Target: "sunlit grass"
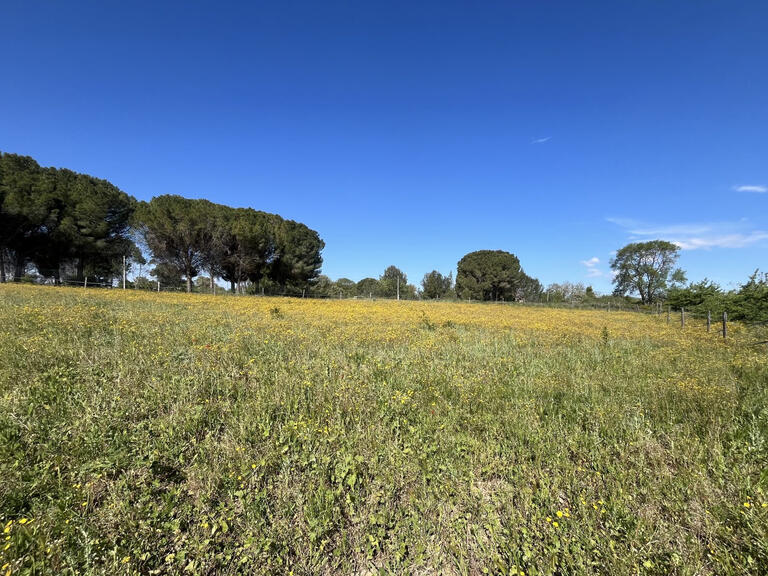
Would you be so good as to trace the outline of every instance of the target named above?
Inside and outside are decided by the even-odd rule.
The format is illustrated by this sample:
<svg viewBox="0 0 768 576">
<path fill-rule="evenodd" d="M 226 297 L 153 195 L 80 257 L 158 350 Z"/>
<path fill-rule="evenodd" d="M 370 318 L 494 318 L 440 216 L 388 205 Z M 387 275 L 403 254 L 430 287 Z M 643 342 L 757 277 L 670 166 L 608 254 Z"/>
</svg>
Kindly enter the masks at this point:
<svg viewBox="0 0 768 576">
<path fill-rule="evenodd" d="M 754 345 L 758 336 L 733 323 L 727 341 L 693 320 L 683 329 L 661 317 L 619 312 L 554 310 L 513 305 L 310 300 L 3 286 L 0 294 L 0 573 L 197 573 L 352 574 L 551 574 L 759 574 L 768 566 L 767 408 L 768 350 Z"/>
</svg>

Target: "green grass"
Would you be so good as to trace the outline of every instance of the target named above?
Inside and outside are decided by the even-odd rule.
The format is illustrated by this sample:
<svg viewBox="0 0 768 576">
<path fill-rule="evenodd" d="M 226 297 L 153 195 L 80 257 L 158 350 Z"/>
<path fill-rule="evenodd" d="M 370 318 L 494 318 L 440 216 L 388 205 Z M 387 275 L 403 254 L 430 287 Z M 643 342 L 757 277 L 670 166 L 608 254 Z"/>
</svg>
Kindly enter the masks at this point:
<svg viewBox="0 0 768 576">
<path fill-rule="evenodd" d="M 768 393 L 768 350 L 752 345 L 759 337 L 734 324 L 730 343 L 692 324 L 683 333 L 658 318 L 631 314 L 458 304 L 323 302 L 265 298 L 185 296 L 9 286 L 0 286 L 0 520 L 5 530 L 0 548 L 0 576 L 11 574 L 678 574 L 760 574 L 768 572 Z"/>
</svg>

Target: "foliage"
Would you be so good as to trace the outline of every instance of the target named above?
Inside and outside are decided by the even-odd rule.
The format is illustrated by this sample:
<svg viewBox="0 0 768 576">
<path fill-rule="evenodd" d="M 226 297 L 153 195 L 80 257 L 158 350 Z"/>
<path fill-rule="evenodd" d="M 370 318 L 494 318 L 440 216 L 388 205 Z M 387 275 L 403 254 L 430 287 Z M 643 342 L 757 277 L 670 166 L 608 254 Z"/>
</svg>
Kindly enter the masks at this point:
<svg viewBox="0 0 768 576">
<path fill-rule="evenodd" d="M 738 291 L 731 297 L 732 307 L 731 317 L 736 320 L 747 320 L 764 323 L 768 322 L 768 273 L 762 273 L 757 269 L 750 277 L 748 281 L 740 287 Z"/>
<path fill-rule="evenodd" d="M 407 291 L 408 282 L 406 274 L 393 264 L 385 269 L 384 273 L 378 278 L 378 295 L 391 298 L 399 295 L 403 298 Z"/>
<path fill-rule="evenodd" d="M 726 342 L 692 318 L 684 330 L 655 316 L 628 313 L 459 303 L 255 298 L 5 285 L 0 286 L 0 477 L 0 568 L 13 574 L 667 574 L 761 574 L 768 563 L 768 496 L 764 469 L 768 454 L 768 356 L 752 344 L 761 336 L 734 322 Z"/>
<path fill-rule="evenodd" d="M 212 205 L 209 201 L 188 199 L 174 195 L 163 195 L 154 198 L 148 203 L 142 203 L 137 214 L 137 219 L 146 244 L 152 252 L 154 261 L 168 271 L 173 270 L 185 278 L 187 292 L 191 291 L 193 279 L 197 274 L 204 261 L 204 250 L 212 240 L 207 226 L 208 216 L 212 211 Z"/>
<path fill-rule="evenodd" d="M 584 284 L 580 283 L 562 282 L 564 283 L 555 283 L 548 285 L 545 293 L 547 298 L 547 302 L 554 303 L 581 303 L 586 297 L 586 290 Z"/>
<path fill-rule="evenodd" d="M 31 158 L 12 154 L 0 153 L 0 266 L 5 277 L 5 260 L 12 262 L 12 276 L 18 279 L 24 275 L 28 264 L 33 264 L 41 275 L 53 278 L 58 284 L 67 270 L 72 269 L 72 276 L 81 281 L 86 276 L 108 282 L 120 274 L 123 256 L 130 257 L 136 248 L 129 235 L 130 221 L 135 208 L 135 200 L 107 181 L 64 169 L 42 168 Z"/>
<path fill-rule="evenodd" d="M 668 291 L 665 303 L 675 310 L 683 308 L 690 311 L 705 312 L 709 310 L 715 313 L 720 313 L 726 309 L 728 300 L 722 290 L 716 283 L 712 282 L 705 278 L 705 279 L 697 283 L 691 283 L 686 286 L 673 286 Z"/>
<path fill-rule="evenodd" d="M 631 243 L 618 250 L 610 265 L 615 274 L 614 281 L 615 286 L 614 295 L 623 296 L 629 293 L 638 293 L 643 304 L 653 303 L 664 297 L 666 289 L 671 276 L 674 281 L 685 282 L 683 271 L 673 270 L 679 254 L 679 246 L 661 239 L 645 242 Z"/>
<path fill-rule="evenodd" d="M 129 269 L 133 265 L 143 266 L 146 260 L 134 241 L 140 242 L 152 258 L 157 270 L 155 275 L 168 280 L 164 285 L 172 286 L 183 276 L 187 291 L 192 291 L 194 277 L 203 272 L 210 278 L 222 277 L 235 290 L 249 284 L 277 286 L 284 294 L 291 291 L 300 293 L 317 279 L 322 262 L 321 254 L 324 244 L 317 233 L 303 224 L 247 208 L 234 209 L 201 199 L 190 199 L 172 195 L 160 195 L 145 203 L 139 203 L 106 181 L 63 169 L 41 168 L 32 158 L 0 153 L 0 282 L 5 282 L 7 266 L 17 280 L 24 276 L 30 263 L 42 277 L 54 278 L 56 282 L 69 275 L 81 282 L 86 276 L 91 280 L 108 283 L 122 274 L 123 256 Z"/>
<path fill-rule="evenodd" d="M 380 292 L 380 285 L 378 280 L 374 278 L 365 278 L 357 282 L 356 287 L 357 295 L 365 297 L 378 296 Z"/>
<path fill-rule="evenodd" d="M 536 300 L 542 291 L 540 283 L 535 279 L 528 277 L 523 270 L 517 257 L 513 254 L 499 250 L 482 250 L 467 254 L 458 262 L 456 282 L 456 293 L 462 299 L 489 300 L 493 301 L 502 300 Z"/>
<path fill-rule="evenodd" d="M 443 276 L 440 272 L 434 270 L 425 274 L 421 282 L 422 290 L 422 297 L 426 299 L 434 299 L 443 298 L 450 294 L 453 290 L 453 278 L 451 273 L 447 276 Z"/>
<path fill-rule="evenodd" d="M 335 283 L 335 288 L 337 293 L 340 293 L 342 297 L 347 298 L 356 296 L 357 292 L 357 287 L 356 283 L 352 280 L 347 278 L 339 278 Z"/>
</svg>

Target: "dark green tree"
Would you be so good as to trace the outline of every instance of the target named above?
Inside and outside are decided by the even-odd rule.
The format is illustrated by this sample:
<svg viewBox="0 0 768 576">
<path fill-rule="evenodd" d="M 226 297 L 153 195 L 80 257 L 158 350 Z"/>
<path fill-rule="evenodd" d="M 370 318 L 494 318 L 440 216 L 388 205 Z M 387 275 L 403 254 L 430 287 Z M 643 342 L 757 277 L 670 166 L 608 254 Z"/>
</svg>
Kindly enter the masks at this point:
<svg viewBox="0 0 768 576">
<path fill-rule="evenodd" d="M 205 262 L 204 254 L 210 242 L 210 230 L 207 224 L 208 217 L 213 213 L 213 206 L 209 201 L 188 199 L 175 195 L 164 195 L 153 198 L 150 202 L 141 205 L 138 218 L 141 224 L 141 231 L 147 245 L 152 252 L 156 263 L 177 271 L 179 276 L 185 277 L 187 292 L 191 292 L 193 280 Z"/>
<path fill-rule="evenodd" d="M 529 276 L 522 271 L 522 276 L 519 282 L 515 295 L 515 299 L 519 301 L 534 302 L 540 301 L 544 291 L 542 286 L 539 280 Z"/>
<path fill-rule="evenodd" d="M 107 181 L 63 169 L 41 168 L 32 158 L 3 153 L 0 157 L 0 245 L 3 254 L 13 259 L 13 274 L 20 277 L 28 263 L 33 263 L 41 275 L 53 278 L 58 284 L 63 270 L 72 268 L 76 277 L 81 280 L 86 270 L 105 281 L 109 281 L 119 273 L 122 257 L 130 254 L 134 246 L 130 236 L 130 220 L 135 208 L 135 200 Z"/>
<path fill-rule="evenodd" d="M 325 245 L 317 233 L 303 224 L 288 220 L 283 220 L 276 225 L 275 242 L 275 253 L 271 264 L 269 273 L 270 279 L 274 281 L 284 289 L 289 288 L 300 291 L 310 286 L 313 281 L 318 277 L 322 264 L 322 258 L 321 253 Z"/>
<path fill-rule="evenodd" d="M 391 265 L 385 269 L 384 273 L 379 278 L 379 295 L 383 297 L 397 297 L 399 288 L 400 297 L 404 298 L 408 291 L 407 286 L 408 286 L 407 277 L 405 273 L 395 266 Z"/>
<path fill-rule="evenodd" d="M 482 250 L 467 254 L 457 263 L 456 292 L 460 298 L 482 300 L 514 300 L 524 296 L 525 292 L 535 292 L 538 281 L 533 284 L 533 279 L 528 277 L 521 268 L 518 258 L 513 254 L 499 250 Z"/>
<path fill-rule="evenodd" d="M 346 278 L 339 278 L 335 283 L 336 294 L 341 293 L 342 297 L 347 298 L 354 297 L 357 293 L 357 287 L 355 282 L 350 279 Z"/>
<path fill-rule="evenodd" d="M 431 299 L 443 298 L 453 290 L 453 278 L 451 273 L 446 277 L 436 270 L 434 270 L 424 275 L 421 283 L 422 289 L 422 298 Z"/>
<path fill-rule="evenodd" d="M 356 287 L 357 294 L 364 297 L 379 296 L 380 289 L 380 285 L 379 281 L 375 278 L 368 277 L 357 282 Z"/>
<path fill-rule="evenodd" d="M 762 273 L 757 269 L 745 284 L 743 284 L 732 298 L 732 311 L 730 315 L 733 320 L 745 320 L 764 323 L 768 321 L 768 273 Z"/>
<path fill-rule="evenodd" d="M 631 243 L 621 248 L 611 260 L 610 265 L 614 272 L 614 296 L 623 296 L 629 294 L 638 294 L 643 304 L 653 303 L 664 297 L 671 276 L 685 281 L 681 271 L 673 270 L 678 258 L 680 248 L 674 244 L 660 239 L 646 242 Z"/>
<path fill-rule="evenodd" d="M 310 289 L 310 295 L 317 298 L 327 298 L 338 297 L 338 293 L 335 289 L 335 284 L 331 278 L 326 275 L 321 274 L 316 279 Z"/>
<path fill-rule="evenodd" d="M 666 304 L 670 306 L 674 309 L 684 308 L 689 311 L 696 310 L 708 310 L 716 312 L 721 312 L 723 308 L 724 294 L 719 285 L 706 279 L 696 283 L 691 283 L 686 286 L 675 285 L 669 288 L 666 295 Z"/>
<path fill-rule="evenodd" d="M 260 283 L 267 278 L 275 255 L 276 246 L 275 233 L 281 219 L 277 216 L 247 208 L 233 209 L 222 206 L 222 239 L 223 251 L 220 266 L 222 278 L 229 282 L 233 292 L 244 282 Z"/>
</svg>

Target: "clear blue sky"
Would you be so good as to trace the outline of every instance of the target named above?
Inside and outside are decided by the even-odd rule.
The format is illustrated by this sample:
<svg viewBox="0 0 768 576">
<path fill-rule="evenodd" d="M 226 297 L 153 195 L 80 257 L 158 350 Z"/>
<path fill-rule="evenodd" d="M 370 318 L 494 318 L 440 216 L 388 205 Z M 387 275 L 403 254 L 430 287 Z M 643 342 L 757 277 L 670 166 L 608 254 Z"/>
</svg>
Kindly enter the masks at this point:
<svg viewBox="0 0 768 576">
<path fill-rule="evenodd" d="M 3 56 L 0 90 L 0 150 L 34 156 L 43 165 L 65 167 L 107 179 L 141 200 L 166 192 L 269 211 L 309 224 L 326 241 L 323 272 L 334 278 L 378 276 L 388 264 L 398 264 L 416 284 L 428 270 L 451 271 L 462 254 L 479 249 L 505 249 L 518 255 L 526 271 L 544 281 L 583 281 L 604 292 L 610 291 L 610 253 L 630 240 L 660 237 L 683 244 L 680 263 L 694 280 L 707 276 L 730 287 L 744 280 L 755 267 L 768 268 L 768 1 L 722 1 L 482 2 L 153 2 L 8 0 L 0 6 L 0 46 Z"/>
</svg>

